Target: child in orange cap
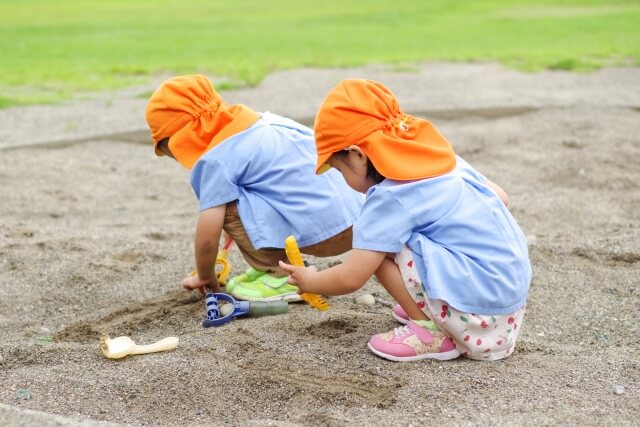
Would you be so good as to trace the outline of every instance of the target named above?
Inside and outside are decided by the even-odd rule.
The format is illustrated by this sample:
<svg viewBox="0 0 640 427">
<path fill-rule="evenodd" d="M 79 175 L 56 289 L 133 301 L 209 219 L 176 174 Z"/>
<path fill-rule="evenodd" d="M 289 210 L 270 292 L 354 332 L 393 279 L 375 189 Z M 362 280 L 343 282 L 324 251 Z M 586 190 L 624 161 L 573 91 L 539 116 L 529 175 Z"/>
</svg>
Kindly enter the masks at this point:
<svg viewBox="0 0 640 427">
<path fill-rule="evenodd" d="M 362 204 L 362 196 L 348 187 L 337 172 L 330 176 L 317 176 L 312 169 L 316 161 L 313 131 L 291 120 L 267 112 L 258 113 L 243 105 L 226 105 L 207 78 L 200 75 L 187 75 L 166 80 L 151 96 L 146 113 L 157 155 L 169 155 L 191 171 L 190 181 L 200 206 L 195 236 L 195 256 L 197 275 L 183 280 L 183 286 L 189 290 L 198 289 L 203 292 L 207 287 L 217 292 L 220 288 L 214 270 L 219 242 L 223 230 L 234 240 L 243 256 L 251 267 L 246 273 L 231 280 L 226 289 L 237 298 L 252 300 L 299 299 L 296 287 L 287 283 L 286 275 L 278 267 L 278 260 L 287 258 L 283 247 L 287 235 L 294 235 L 304 253 L 319 256 L 335 256 L 350 249 L 352 224 Z"/>
<path fill-rule="evenodd" d="M 429 121 L 403 114 L 393 93 L 381 83 L 359 79 L 341 81 L 326 97 L 316 118 L 315 130 L 318 159 L 315 170 L 337 169 L 353 189 L 366 194 L 366 200 L 353 229 L 353 251 L 344 263 L 320 272 L 313 268 L 295 267 L 281 262 L 281 267 L 290 273 L 290 283 L 298 285 L 301 291 L 332 295 L 345 294 L 359 290 L 373 273 L 398 304 L 391 314 L 404 325 L 388 333 L 374 335 L 367 346 L 376 354 L 393 361 L 411 361 L 429 358 L 448 361 L 461 355 L 474 359 L 495 360 L 508 357 L 512 352 L 524 318 L 525 303 L 531 278 L 526 239 L 508 210 L 506 193 L 457 156 L 449 143 Z"/>
</svg>

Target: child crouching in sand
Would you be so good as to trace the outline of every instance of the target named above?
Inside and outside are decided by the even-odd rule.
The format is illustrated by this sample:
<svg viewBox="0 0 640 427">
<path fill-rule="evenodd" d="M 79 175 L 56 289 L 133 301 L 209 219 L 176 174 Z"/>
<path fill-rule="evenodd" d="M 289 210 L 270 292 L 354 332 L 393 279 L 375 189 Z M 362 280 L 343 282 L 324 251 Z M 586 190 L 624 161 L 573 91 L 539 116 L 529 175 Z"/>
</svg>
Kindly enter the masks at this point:
<svg viewBox="0 0 640 427">
<path fill-rule="evenodd" d="M 198 276 L 184 278 L 182 285 L 189 290 L 209 288 L 218 293 L 220 288 L 214 270 L 220 237 L 223 230 L 235 241 L 244 258 L 251 267 L 247 272 L 231 280 L 226 290 L 239 299 L 254 300 L 298 300 L 297 288 L 287 283 L 286 274 L 279 269 L 277 261 L 287 256 L 283 248 L 286 237 L 292 234 L 298 240 L 302 252 L 320 257 L 337 255 L 350 250 L 352 233 L 351 226 L 362 204 L 362 196 L 348 187 L 339 173 L 320 177 L 313 172 L 316 159 L 312 130 L 291 120 L 268 112 L 258 113 L 243 104 L 227 105 L 215 90 L 209 79 L 201 75 L 186 75 L 167 80 L 152 94 L 147 107 L 146 116 L 152 135 L 156 154 L 170 156 L 191 171 L 190 182 L 198 200 L 200 209 L 195 232 L 195 260 Z"/>
<path fill-rule="evenodd" d="M 318 159 L 316 167 L 317 174 L 329 168 L 337 169 L 352 188 L 367 195 L 360 215 L 353 227 L 353 251 L 343 264 L 318 272 L 312 267 L 296 267 L 280 262 L 281 267 L 290 274 L 289 281 L 302 291 L 330 295 L 341 295 L 357 291 L 373 273 L 398 304 L 393 311 L 394 317 L 407 325 L 372 337 L 367 345 L 376 354 L 392 361 L 411 361 L 429 358 L 447 360 L 461 356 L 482 360 L 499 360 L 512 354 L 523 320 L 531 274 L 526 239 L 508 210 L 506 193 L 454 153 L 453 148 L 430 122 L 402 113 L 393 92 L 380 83 L 359 79 L 341 81 L 326 97 L 316 118 L 315 131 Z"/>
</svg>

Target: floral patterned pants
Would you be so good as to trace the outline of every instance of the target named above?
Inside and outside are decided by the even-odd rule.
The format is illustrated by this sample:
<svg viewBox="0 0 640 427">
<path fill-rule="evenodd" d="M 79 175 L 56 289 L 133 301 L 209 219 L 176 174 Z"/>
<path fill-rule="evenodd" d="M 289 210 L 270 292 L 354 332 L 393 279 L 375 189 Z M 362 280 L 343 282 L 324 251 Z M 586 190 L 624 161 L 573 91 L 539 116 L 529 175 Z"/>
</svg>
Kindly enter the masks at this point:
<svg viewBox="0 0 640 427">
<path fill-rule="evenodd" d="M 405 246 L 401 252 L 396 255 L 395 260 L 399 267 L 405 286 L 414 300 L 430 319 L 434 321 L 440 330 L 453 339 L 462 356 L 472 359 L 481 360 L 498 360 L 508 357 L 513 353 L 518 335 L 523 323 L 526 306 L 524 305 L 514 313 L 503 315 L 479 315 L 458 311 L 443 300 L 429 299 L 422 286 L 422 282 L 415 267 L 411 250 Z"/>
</svg>

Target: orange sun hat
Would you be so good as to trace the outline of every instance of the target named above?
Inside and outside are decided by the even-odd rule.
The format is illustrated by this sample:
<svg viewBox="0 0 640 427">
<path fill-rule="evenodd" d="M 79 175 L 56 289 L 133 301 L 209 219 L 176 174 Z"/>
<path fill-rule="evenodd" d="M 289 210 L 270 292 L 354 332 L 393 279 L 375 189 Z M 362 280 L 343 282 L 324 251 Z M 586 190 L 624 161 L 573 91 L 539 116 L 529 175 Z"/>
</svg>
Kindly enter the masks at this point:
<svg viewBox="0 0 640 427">
<path fill-rule="evenodd" d="M 411 116 L 403 113 L 394 94 L 384 84 L 364 79 L 348 79 L 341 82 L 331 90 L 323 102 L 316 117 L 314 128 L 318 157 L 316 174 L 322 169 L 333 153 L 353 145 L 359 146 L 380 174 L 387 178 L 397 180 L 414 180 L 442 175 L 452 170 L 456 163 L 455 154 L 452 146 L 429 121 Z"/>
<path fill-rule="evenodd" d="M 146 119 L 151 131 L 156 155 L 163 155 L 157 148 L 158 141 L 169 138 L 169 149 L 176 159 L 184 166 L 190 169 L 203 154 L 224 140 L 250 127 L 259 119 L 259 115 L 248 107 L 240 104 L 227 106 L 206 76 L 200 75 L 187 75 L 175 77 L 166 81 L 152 94 L 146 109 Z"/>
</svg>

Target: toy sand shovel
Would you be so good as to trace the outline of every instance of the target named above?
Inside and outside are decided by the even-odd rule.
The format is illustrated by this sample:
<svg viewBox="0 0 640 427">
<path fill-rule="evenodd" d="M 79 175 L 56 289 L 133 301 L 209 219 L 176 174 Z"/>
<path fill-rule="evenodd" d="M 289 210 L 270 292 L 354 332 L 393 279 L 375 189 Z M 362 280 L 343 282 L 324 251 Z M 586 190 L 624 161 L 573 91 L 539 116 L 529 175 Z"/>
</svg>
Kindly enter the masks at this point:
<svg viewBox="0 0 640 427">
<path fill-rule="evenodd" d="M 180 339 L 176 337 L 169 337 L 152 344 L 144 345 L 138 345 L 130 338 L 126 336 L 122 336 L 112 339 L 106 334 L 101 337 L 101 350 L 105 357 L 112 359 L 119 359 L 129 355 L 145 354 L 175 349 Z"/>
<path fill-rule="evenodd" d="M 295 237 L 291 235 L 285 239 L 285 251 L 289 260 L 292 265 L 297 266 L 304 267 L 305 265 Z M 328 310 L 330 307 L 326 300 L 321 295 L 310 293 L 301 293 L 300 297 L 312 307 L 320 311 Z"/>
<path fill-rule="evenodd" d="M 225 241 L 223 247 L 216 260 L 216 274 L 218 281 L 221 285 L 226 286 L 227 281 L 229 274 L 231 270 L 231 266 L 228 258 L 228 254 L 231 247 L 234 241 L 229 235 L 225 236 Z"/>
<path fill-rule="evenodd" d="M 231 237 L 227 235 L 221 251 L 219 253 L 216 259 L 215 264 L 215 272 L 218 282 L 222 286 L 226 286 L 228 277 L 230 273 L 231 269 L 231 265 L 228 257 L 229 251 L 234 242 L 234 241 Z M 197 271 L 191 271 L 191 276 L 195 277 L 197 275 Z"/>
</svg>

